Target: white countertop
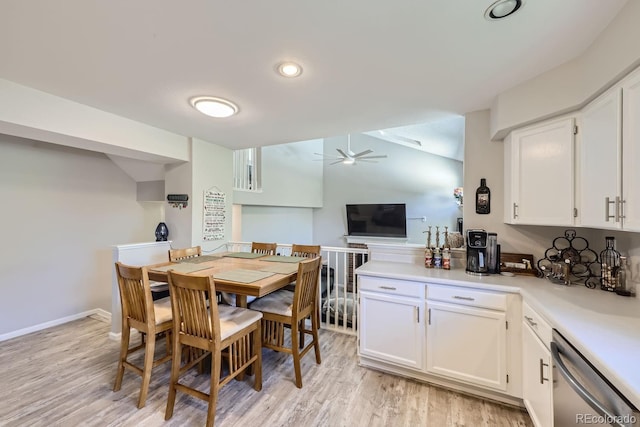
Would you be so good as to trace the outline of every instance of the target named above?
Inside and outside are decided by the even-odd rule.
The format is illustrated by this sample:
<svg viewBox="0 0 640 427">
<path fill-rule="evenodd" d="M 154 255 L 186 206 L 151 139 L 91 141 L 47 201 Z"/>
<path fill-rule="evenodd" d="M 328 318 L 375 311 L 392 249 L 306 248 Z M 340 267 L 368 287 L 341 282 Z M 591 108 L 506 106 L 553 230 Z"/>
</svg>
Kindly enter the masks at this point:
<svg viewBox="0 0 640 427">
<path fill-rule="evenodd" d="M 581 285 L 566 286 L 554 284 L 547 280 L 526 276 L 505 277 L 500 275 L 480 276 L 467 275 L 463 269 L 446 270 L 436 269 L 427 269 L 420 265 L 416 264 L 381 261 L 370 261 L 357 269 L 356 273 L 362 275 L 403 279 L 431 283 L 462 286 L 521 294 L 524 300 L 530 305 L 569 341 L 622 393 L 638 408 L 640 408 L 640 298 L 624 297 L 598 289 L 589 289 Z"/>
</svg>

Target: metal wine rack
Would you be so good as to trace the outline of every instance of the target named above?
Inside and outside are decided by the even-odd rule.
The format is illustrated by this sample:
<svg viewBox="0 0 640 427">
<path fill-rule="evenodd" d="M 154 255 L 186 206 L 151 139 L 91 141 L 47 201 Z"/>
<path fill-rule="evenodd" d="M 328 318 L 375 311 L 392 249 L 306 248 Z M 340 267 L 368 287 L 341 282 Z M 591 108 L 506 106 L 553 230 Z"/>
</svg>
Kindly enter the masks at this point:
<svg viewBox="0 0 640 427">
<path fill-rule="evenodd" d="M 570 229 L 565 231 L 564 236 L 557 237 L 553 241 L 552 246 L 545 251 L 545 257 L 539 260 L 537 264 L 538 268 L 543 271 L 551 271 L 554 263 L 569 261 L 569 276 L 570 281 L 583 283 L 587 288 L 596 288 L 600 283 L 600 265 L 597 253 L 589 248 L 589 243 L 585 238 L 576 236 L 576 230 Z"/>
</svg>

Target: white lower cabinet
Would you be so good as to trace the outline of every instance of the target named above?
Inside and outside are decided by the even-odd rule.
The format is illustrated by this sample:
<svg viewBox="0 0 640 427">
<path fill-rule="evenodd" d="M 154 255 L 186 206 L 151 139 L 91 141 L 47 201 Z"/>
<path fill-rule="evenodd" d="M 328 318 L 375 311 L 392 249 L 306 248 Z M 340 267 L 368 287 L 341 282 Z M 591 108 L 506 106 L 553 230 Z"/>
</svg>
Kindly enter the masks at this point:
<svg viewBox="0 0 640 427">
<path fill-rule="evenodd" d="M 506 365 L 507 351 L 506 316 L 505 312 L 432 301 L 428 301 L 427 352 L 427 371 L 431 373 L 454 378 L 468 383 L 502 391 L 507 390 L 507 378 Z"/>
<path fill-rule="evenodd" d="M 422 310 L 423 298 L 405 294 L 418 293 L 424 288 L 424 284 L 368 277 L 360 277 L 360 304 L 359 351 L 361 356 L 367 356 L 390 362 L 394 364 L 418 370 L 423 370 L 424 350 L 424 322 Z"/>
<path fill-rule="evenodd" d="M 524 313 L 522 331 L 523 341 L 523 400 L 535 427 L 549 427 L 553 426 L 552 398 L 553 386 L 551 377 L 552 373 L 550 351 L 540 337 L 550 338 L 551 329 L 526 303 L 523 308 Z"/>
<path fill-rule="evenodd" d="M 521 373 L 520 298 L 514 294 L 456 286 L 422 283 L 414 281 L 358 275 L 360 309 L 358 331 L 360 364 L 428 381 L 487 397 L 495 398 L 512 403 L 521 397 Z"/>
</svg>

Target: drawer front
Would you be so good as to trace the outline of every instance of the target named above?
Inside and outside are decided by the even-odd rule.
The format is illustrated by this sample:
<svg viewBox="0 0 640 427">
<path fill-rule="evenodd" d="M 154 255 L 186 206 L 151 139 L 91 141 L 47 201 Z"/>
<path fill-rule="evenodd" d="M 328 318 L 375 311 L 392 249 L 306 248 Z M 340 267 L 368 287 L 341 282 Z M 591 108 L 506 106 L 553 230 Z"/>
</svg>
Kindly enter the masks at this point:
<svg viewBox="0 0 640 427">
<path fill-rule="evenodd" d="M 436 285 L 428 284 L 427 289 L 427 299 L 432 300 L 441 301 L 455 304 L 479 307 L 502 311 L 506 311 L 507 307 L 507 295 L 502 293 L 474 289 L 454 286 Z"/>
<path fill-rule="evenodd" d="M 552 337 L 552 329 L 550 325 L 536 312 L 525 302 L 523 304 L 523 323 L 529 326 L 533 332 L 537 335 L 546 347 L 549 348 Z"/>
<path fill-rule="evenodd" d="M 375 277 L 358 275 L 358 280 L 359 290 L 365 290 L 395 295 L 400 295 L 421 298 L 423 298 L 425 284 L 420 282 L 409 281 L 394 279 Z"/>
</svg>

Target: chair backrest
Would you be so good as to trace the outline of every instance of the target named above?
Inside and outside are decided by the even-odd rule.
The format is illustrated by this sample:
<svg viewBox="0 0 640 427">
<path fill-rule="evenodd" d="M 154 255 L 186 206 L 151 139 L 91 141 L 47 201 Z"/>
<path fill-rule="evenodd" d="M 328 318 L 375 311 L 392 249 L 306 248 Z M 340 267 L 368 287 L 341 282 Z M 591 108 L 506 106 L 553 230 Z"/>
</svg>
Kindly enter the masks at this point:
<svg viewBox="0 0 640 427">
<path fill-rule="evenodd" d="M 197 257 L 202 255 L 201 246 L 196 246 L 194 247 L 178 249 L 169 249 L 169 261 L 174 262 L 189 258 Z"/>
<path fill-rule="evenodd" d="M 116 262 L 115 267 L 117 276 L 120 295 L 123 325 L 127 324 L 127 319 L 130 326 L 143 331 L 149 331 L 152 326 L 155 325 L 155 316 L 152 297 L 148 275 L 146 267 L 139 267 L 126 265 L 120 262 Z"/>
<path fill-rule="evenodd" d="M 168 277 L 173 318 L 173 328 L 175 336 L 184 344 L 203 349 L 213 351 L 219 348 L 221 340 L 219 325 L 218 305 L 214 303 L 209 304 L 209 295 L 215 295 L 215 286 L 211 276 L 195 276 L 179 273 L 169 270 Z"/>
<path fill-rule="evenodd" d="M 276 253 L 277 247 L 277 243 L 268 243 L 252 242 L 251 252 L 254 253 L 258 253 L 268 255 L 275 255 Z"/>
<path fill-rule="evenodd" d="M 296 281 L 292 311 L 294 318 L 302 318 L 312 313 L 316 305 L 318 290 L 318 281 L 321 265 L 321 257 L 317 257 L 300 262 L 298 266 L 298 271 Z"/>
<path fill-rule="evenodd" d="M 292 251 L 291 255 L 294 256 L 300 257 L 313 258 L 321 255 L 321 245 L 304 245 L 292 244 Z"/>
</svg>

